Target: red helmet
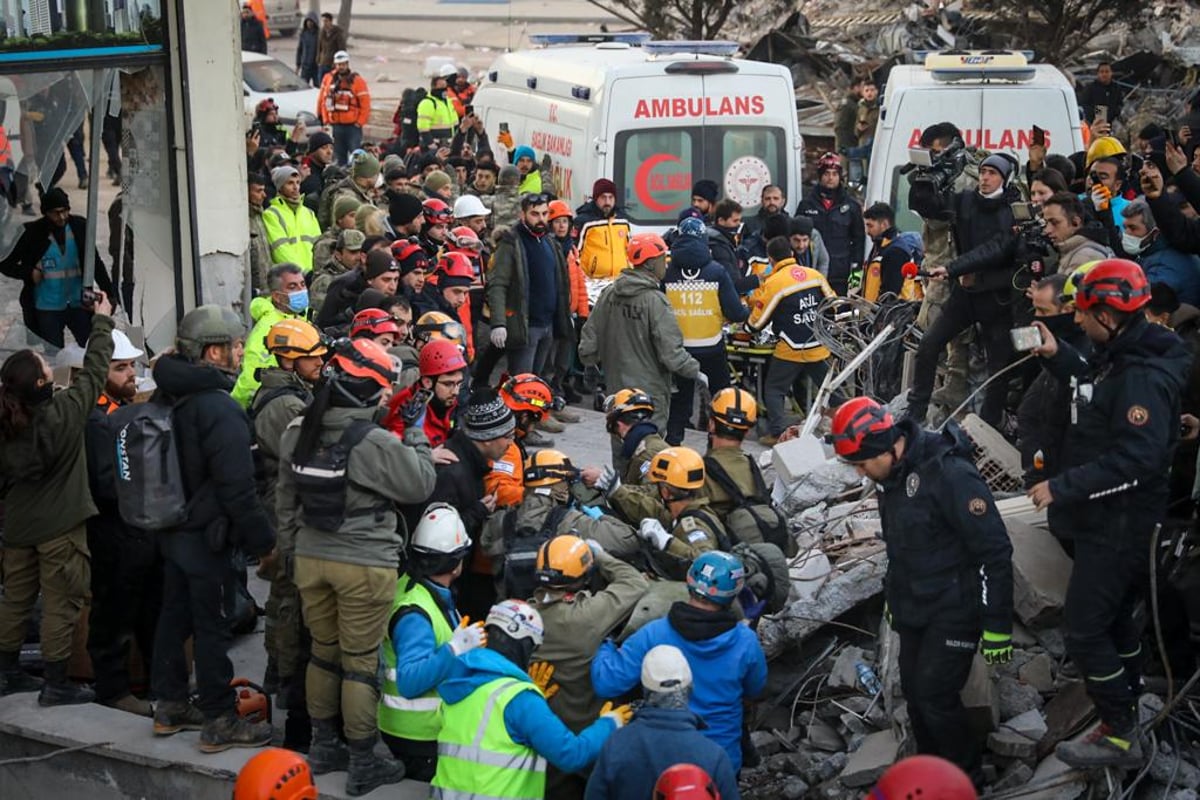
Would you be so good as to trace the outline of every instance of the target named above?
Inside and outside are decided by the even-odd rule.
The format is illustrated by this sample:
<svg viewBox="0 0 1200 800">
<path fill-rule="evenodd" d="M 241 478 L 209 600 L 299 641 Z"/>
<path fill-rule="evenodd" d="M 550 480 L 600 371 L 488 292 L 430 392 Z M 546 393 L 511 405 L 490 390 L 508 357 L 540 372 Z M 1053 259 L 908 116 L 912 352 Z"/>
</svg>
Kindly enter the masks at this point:
<svg viewBox="0 0 1200 800">
<path fill-rule="evenodd" d="M 455 227 L 449 231 L 448 238 L 454 249 L 450 251 L 462 250 L 477 254 L 482 248 L 482 243 L 477 234 L 472 228 L 464 225 Z"/>
<path fill-rule="evenodd" d="M 907 800 L 918 797 L 922 800 L 975 800 L 977 794 L 971 780 L 963 770 L 951 762 L 935 756 L 917 755 L 902 760 L 889 767 L 869 794 L 869 800 Z"/>
<path fill-rule="evenodd" d="M 833 444 L 836 454 L 843 459 L 850 461 L 863 461 L 887 452 L 895 441 L 893 416 L 884 407 L 869 397 L 857 397 L 843 403 L 835 412 L 832 422 L 832 432 L 826 439 Z"/>
<path fill-rule="evenodd" d="M 266 98 L 258 103 L 256 107 L 256 114 L 261 115 L 272 111 L 277 112 L 279 107 L 274 101 L 273 98 Z"/>
<path fill-rule="evenodd" d="M 452 341 L 441 339 L 433 339 L 422 347 L 419 354 L 419 374 L 423 377 L 434 377 L 448 373 L 467 369 L 467 365 L 460 347 Z"/>
<path fill-rule="evenodd" d="M 653 800 L 720 800 L 720 795 L 712 779 L 705 770 L 694 764 L 683 763 L 671 766 L 662 772 L 654 786 Z"/>
<path fill-rule="evenodd" d="M 427 261 L 428 257 L 420 244 L 410 239 L 405 238 L 397 240 L 391 244 L 390 249 L 393 259 L 398 263 L 402 262 L 414 257 L 421 256 Z"/>
<path fill-rule="evenodd" d="M 313 780 L 310 768 L 304 757 L 290 750 L 279 748 L 269 748 L 256 754 L 245 763 L 238 775 L 233 792 L 233 800 L 318 800 L 318 790 Z"/>
<path fill-rule="evenodd" d="M 445 202 L 439 199 L 432 198 L 424 201 L 422 205 L 424 217 L 427 225 L 451 224 L 453 218 L 451 207 Z"/>
<path fill-rule="evenodd" d="M 475 275 L 474 269 L 470 260 L 464 253 L 449 251 L 444 253 L 439 260 L 437 270 L 441 275 L 452 278 L 464 278 L 468 280 L 473 280 Z"/>
<path fill-rule="evenodd" d="M 542 418 L 554 407 L 554 395 L 548 384 L 536 375 L 528 372 L 510 377 L 500 386 L 499 393 L 503 401 L 513 412 L 528 411 Z"/>
<path fill-rule="evenodd" d="M 627 246 L 627 254 L 630 264 L 637 266 L 642 264 L 649 260 L 667 253 L 668 249 L 662 237 L 654 233 L 638 233 L 631 237 Z"/>
<path fill-rule="evenodd" d="M 391 357 L 383 347 L 371 339 L 361 338 L 350 340 L 342 340 L 336 347 L 336 353 L 330 361 L 330 365 L 336 370 L 353 377 L 373 380 L 385 389 L 396 380 L 396 375 Z"/>
<path fill-rule="evenodd" d="M 353 318 L 350 333 L 352 338 L 357 338 L 361 336 L 375 336 L 388 333 L 399 335 L 400 331 L 395 319 L 387 312 L 381 309 L 369 308 L 358 312 Z"/>
<path fill-rule="evenodd" d="M 1075 305 L 1077 309 L 1086 310 L 1098 305 L 1103 305 L 1121 312 L 1134 312 L 1146 305 L 1151 300 L 1151 288 L 1143 270 L 1137 263 L 1123 259 L 1108 259 L 1099 262 L 1083 276 L 1075 295 Z"/>
<path fill-rule="evenodd" d="M 842 163 L 840 158 L 836 153 L 828 152 L 821 156 L 817 163 L 817 174 L 818 176 L 825 171 L 831 169 L 836 169 L 840 174 L 842 171 Z"/>
</svg>

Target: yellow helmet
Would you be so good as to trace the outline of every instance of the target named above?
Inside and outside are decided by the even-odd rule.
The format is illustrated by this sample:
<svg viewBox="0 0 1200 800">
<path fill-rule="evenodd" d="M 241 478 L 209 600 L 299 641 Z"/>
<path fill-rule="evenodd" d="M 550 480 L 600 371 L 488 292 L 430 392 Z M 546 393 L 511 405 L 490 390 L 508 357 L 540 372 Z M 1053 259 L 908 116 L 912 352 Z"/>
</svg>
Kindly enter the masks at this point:
<svg viewBox="0 0 1200 800">
<path fill-rule="evenodd" d="M 327 353 L 328 349 L 320 333 L 312 324 L 298 318 L 290 318 L 279 321 L 270 328 L 265 339 L 266 348 L 272 355 L 288 358 L 299 358 L 309 356 L 321 356 Z"/>
<path fill-rule="evenodd" d="M 1115 156 L 1122 156 L 1127 154 L 1126 149 L 1119 140 L 1111 136 L 1103 136 L 1093 140 L 1087 151 L 1085 160 L 1086 168 L 1090 169 L 1093 163 L 1098 160 Z"/>
<path fill-rule="evenodd" d="M 712 398 L 710 406 L 712 418 L 726 427 L 738 430 L 748 430 L 753 427 L 757 419 L 757 404 L 753 395 L 743 389 L 735 387 L 728 387 L 717 392 Z"/>
<path fill-rule="evenodd" d="M 462 324 L 445 313 L 434 311 L 430 311 L 420 316 L 413 328 L 413 336 L 416 341 L 423 344 L 436 339 L 443 339 L 451 341 L 457 344 L 461 347 L 465 345 L 465 337 Z"/>
<path fill-rule="evenodd" d="M 563 587 L 578 584 L 586 577 L 593 567 L 594 559 L 590 548 L 580 537 L 573 535 L 557 535 L 547 541 L 539 548 L 536 559 L 535 578 L 540 585 L 550 587 Z"/>
<path fill-rule="evenodd" d="M 1075 296 L 1082 282 L 1084 276 L 1093 268 L 1102 261 L 1100 260 L 1094 260 L 1085 263 L 1074 269 L 1068 276 L 1060 295 L 1060 302 L 1065 303 L 1070 302 L 1074 302 Z"/>
<path fill-rule="evenodd" d="M 686 447 L 679 446 L 664 449 L 651 460 L 647 478 L 651 483 L 664 483 L 673 488 L 685 490 L 697 490 L 705 485 L 705 470 L 703 458 L 696 451 Z"/>
<path fill-rule="evenodd" d="M 643 390 L 638 388 L 622 389 L 607 397 L 604 402 L 603 410 L 606 415 L 606 429 L 611 433 L 615 432 L 615 426 L 618 419 L 625 415 L 631 415 L 626 417 L 626 421 L 639 421 L 650 418 L 655 410 L 655 405 L 651 396 Z"/>
<path fill-rule="evenodd" d="M 526 459 L 523 472 L 524 484 L 525 488 L 535 488 L 549 486 L 565 481 L 571 482 L 577 479 L 579 473 L 565 454 L 557 450 L 545 449 L 535 451 Z"/>
</svg>

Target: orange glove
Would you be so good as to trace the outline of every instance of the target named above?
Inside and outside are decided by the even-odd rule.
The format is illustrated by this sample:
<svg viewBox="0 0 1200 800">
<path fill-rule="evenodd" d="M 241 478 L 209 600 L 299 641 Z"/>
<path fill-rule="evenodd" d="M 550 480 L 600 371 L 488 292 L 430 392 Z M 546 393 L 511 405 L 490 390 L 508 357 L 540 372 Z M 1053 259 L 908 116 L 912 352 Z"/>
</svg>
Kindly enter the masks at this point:
<svg viewBox="0 0 1200 800">
<path fill-rule="evenodd" d="M 633 715 L 633 711 L 631 705 L 627 704 L 615 707 L 611 701 L 607 701 L 602 707 L 599 716 L 601 718 L 609 718 L 613 720 L 618 730 L 629 722 Z"/>
<path fill-rule="evenodd" d="M 1107 211 L 1110 207 L 1110 202 L 1113 196 L 1111 190 L 1106 186 L 1102 184 L 1094 184 L 1090 191 L 1092 203 L 1096 211 Z"/>
</svg>

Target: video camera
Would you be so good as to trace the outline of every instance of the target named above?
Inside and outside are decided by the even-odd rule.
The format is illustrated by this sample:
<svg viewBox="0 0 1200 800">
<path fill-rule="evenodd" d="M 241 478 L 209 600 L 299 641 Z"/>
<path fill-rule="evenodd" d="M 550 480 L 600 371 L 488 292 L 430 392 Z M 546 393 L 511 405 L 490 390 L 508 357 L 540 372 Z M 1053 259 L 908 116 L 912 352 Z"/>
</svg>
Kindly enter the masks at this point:
<svg viewBox="0 0 1200 800">
<path fill-rule="evenodd" d="M 962 139 L 956 138 L 945 148 L 939 152 L 921 148 L 909 148 L 910 162 L 900 168 L 900 174 L 909 176 L 909 208 L 925 219 L 949 219 L 951 215 L 951 199 L 956 181 L 966 168 L 968 152 Z"/>
<path fill-rule="evenodd" d="M 1045 236 L 1040 204 L 1016 202 L 1010 205 L 1013 215 L 1017 238 L 1016 262 L 1019 280 L 1028 273 L 1029 282 L 1041 279 L 1045 274 L 1045 259 L 1054 252 L 1054 244 Z M 1021 279 L 1022 289 L 1029 284 Z"/>
</svg>

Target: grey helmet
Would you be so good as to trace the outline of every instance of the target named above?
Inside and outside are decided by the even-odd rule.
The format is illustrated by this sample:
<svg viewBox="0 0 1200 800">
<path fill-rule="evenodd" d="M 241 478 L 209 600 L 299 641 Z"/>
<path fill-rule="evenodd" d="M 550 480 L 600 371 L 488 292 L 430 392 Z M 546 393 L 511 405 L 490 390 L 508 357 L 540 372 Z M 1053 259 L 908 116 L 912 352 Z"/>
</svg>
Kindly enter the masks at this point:
<svg viewBox="0 0 1200 800">
<path fill-rule="evenodd" d="M 186 313 L 178 325 L 176 340 L 178 349 L 188 360 L 199 361 L 206 346 L 228 344 L 246 335 L 246 328 L 242 319 L 230 309 L 213 304 L 205 304 Z"/>
</svg>

